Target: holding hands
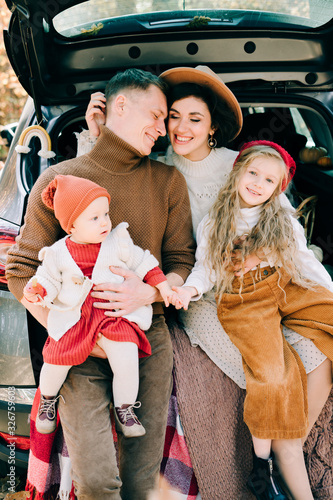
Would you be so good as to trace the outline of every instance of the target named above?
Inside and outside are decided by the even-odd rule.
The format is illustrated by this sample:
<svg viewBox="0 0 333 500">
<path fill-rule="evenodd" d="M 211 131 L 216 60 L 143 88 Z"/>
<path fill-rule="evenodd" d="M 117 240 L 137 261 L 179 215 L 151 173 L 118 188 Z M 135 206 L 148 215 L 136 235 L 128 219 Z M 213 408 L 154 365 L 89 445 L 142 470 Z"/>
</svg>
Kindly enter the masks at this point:
<svg viewBox="0 0 333 500">
<path fill-rule="evenodd" d="M 176 309 L 182 309 L 187 310 L 190 302 L 191 298 L 197 295 L 198 293 L 196 289 L 196 288 L 188 286 L 176 287 L 178 286 L 173 286 L 172 289 L 174 292 L 174 296 L 171 298 L 170 303 L 175 306 Z"/>
<path fill-rule="evenodd" d="M 166 307 L 167 307 L 171 304 L 175 306 L 177 310 L 178 309 L 182 308 L 183 304 L 181 299 L 179 295 L 174 289 L 179 287 L 170 287 L 167 281 L 164 281 L 157 285 L 156 285 L 162 297 Z"/>
</svg>

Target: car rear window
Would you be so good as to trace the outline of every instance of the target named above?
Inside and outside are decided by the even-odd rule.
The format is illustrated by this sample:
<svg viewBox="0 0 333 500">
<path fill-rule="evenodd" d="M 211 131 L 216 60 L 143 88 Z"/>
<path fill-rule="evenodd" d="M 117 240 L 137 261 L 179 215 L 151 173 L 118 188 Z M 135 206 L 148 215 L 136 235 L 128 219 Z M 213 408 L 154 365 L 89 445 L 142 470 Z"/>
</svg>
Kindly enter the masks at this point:
<svg viewBox="0 0 333 500">
<path fill-rule="evenodd" d="M 208 0 L 204 2 L 196 0 L 90 0 L 61 12 L 53 20 L 54 28 L 64 36 L 71 37 L 76 36 L 87 37 L 107 34 L 111 21 L 118 19 L 118 23 L 111 22 L 113 34 L 126 31 L 139 31 L 143 29 L 156 29 L 175 25 L 190 24 L 196 21 L 199 25 L 214 26 L 263 28 L 286 27 L 303 27 L 314 28 L 324 25 L 332 18 L 332 0 Z M 119 18 L 125 16 L 123 22 L 119 24 Z"/>
</svg>

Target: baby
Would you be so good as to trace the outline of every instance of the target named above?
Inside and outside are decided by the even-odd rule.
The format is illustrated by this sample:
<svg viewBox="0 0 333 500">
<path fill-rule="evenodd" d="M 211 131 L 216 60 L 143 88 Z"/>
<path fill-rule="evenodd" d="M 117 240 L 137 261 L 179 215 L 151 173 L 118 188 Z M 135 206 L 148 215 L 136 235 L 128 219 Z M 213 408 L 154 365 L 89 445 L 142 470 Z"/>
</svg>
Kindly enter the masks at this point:
<svg viewBox="0 0 333 500">
<path fill-rule="evenodd" d="M 157 260 L 148 250 L 144 250 L 134 244 L 127 229 L 128 225 L 125 221 L 111 231 L 112 226 L 109 214 L 110 195 L 105 189 L 89 180 L 69 175 L 57 175 L 43 191 L 42 196 L 43 203 L 52 210 L 67 235 L 49 247 L 42 248 L 38 256 L 42 262 L 33 278 L 29 281 L 24 290 L 24 296 L 29 301 L 49 308 L 48 325 L 48 337 L 43 350 L 44 363 L 40 377 L 41 398 L 36 423 L 37 430 L 47 435 L 56 429 L 56 405 L 59 391 L 71 367 L 83 363 L 97 344 L 106 352 L 113 374 L 113 385 L 114 411 L 117 429 L 127 437 L 143 436 L 146 431 L 134 412 L 134 408 L 139 408 L 142 404 L 136 400 L 139 387 L 139 357 L 151 355 L 151 348 L 144 331 L 150 328 L 152 317 L 152 305 L 144 306 L 127 315 L 117 318 L 106 316 L 104 310 L 92 306 L 95 301 L 89 293 L 95 284 L 124 281 L 122 277 L 111 272 L 109 266 L 117 266 L 132 270 L 147 283 L 159 290 L 166 306 L 176 300 L 163 272 L 159 269 Z"/>
</svg>

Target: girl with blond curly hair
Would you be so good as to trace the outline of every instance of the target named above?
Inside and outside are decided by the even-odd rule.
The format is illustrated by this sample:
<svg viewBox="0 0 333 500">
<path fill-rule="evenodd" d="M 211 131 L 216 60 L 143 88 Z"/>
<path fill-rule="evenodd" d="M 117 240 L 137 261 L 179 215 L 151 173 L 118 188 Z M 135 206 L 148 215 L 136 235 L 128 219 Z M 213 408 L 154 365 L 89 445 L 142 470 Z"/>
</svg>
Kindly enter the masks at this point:
<svg viewBox="0 0 333 500">
<path fill-rule="evenodd" d="M 209 213 L 200 223 L 197 234 L 198 247 L 195 267 L 183 287 L 175 287 L 186 309 L 191 299 L 197 300 L 215 285 L 218 317 L 224 329 L 241 353 L 246 380 L 246 396 L 244 404 L 244 420 L 252 435 L 254 454 L 254 469 L 247 483 L 257 498 L 287 499 L 273 466 L 274 455 L 287 490 L 295 500 L 313 500 L 303 458 L 301 439 L 306 435 L 308 424 L 308 413 L 305 369 L 297 352 L 286 340 L 282 332 L 282 323 L 313 342 L 329 359 L 333 360 L 333 285 L 330 276 L 307 247 L 302 227 L 287 207 L 282 205 L 279 194 L 284 191 L 295 173 L 296 163 L 283 148 L 269 141 L 254 141 L 243 146 L 226 183 Z M 234 262 L 236 253 L 241 267 L 249 256 L 257 255 L 262 262 L 248 273 L 234 277 Z M 287 462 L 284 458 L 286 449 L 294 449 Z"/>
</svg>

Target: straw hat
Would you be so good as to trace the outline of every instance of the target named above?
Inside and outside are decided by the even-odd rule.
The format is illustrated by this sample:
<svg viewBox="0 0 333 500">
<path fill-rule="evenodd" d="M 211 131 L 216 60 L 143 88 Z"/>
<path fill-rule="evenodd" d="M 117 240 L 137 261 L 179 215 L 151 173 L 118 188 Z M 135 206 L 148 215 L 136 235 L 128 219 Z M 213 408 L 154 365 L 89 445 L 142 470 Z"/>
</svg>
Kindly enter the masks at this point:
<svg viewBox="0 0 333 500">
<path fill-rule="evenodd" d="M 168 85 L 173 86 L 182 83 L 194 83 L 203 86 L 208 87 L 228 105 L 234 114 L 239 128 L 233 139 L 238 135 L 242 127 L 243 119 L 241 108 L 235 96 L 231 91 L 215 73 L 207 66 L 200 65 L 194 68 L 180 67 L 173 68 L 162 73 L 160 76 Z"/>
</svg>

